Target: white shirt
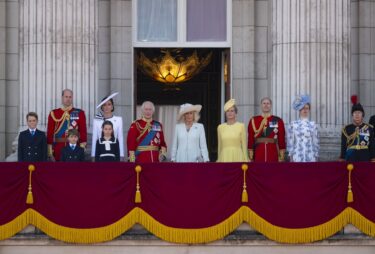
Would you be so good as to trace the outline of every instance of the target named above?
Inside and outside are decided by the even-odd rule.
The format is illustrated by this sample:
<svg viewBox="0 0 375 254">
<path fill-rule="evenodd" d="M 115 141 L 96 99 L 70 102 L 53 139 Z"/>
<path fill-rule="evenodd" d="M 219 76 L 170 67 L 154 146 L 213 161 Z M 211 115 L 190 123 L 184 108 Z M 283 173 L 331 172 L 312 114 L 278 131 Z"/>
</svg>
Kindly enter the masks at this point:
<svg viewBox="0 0 375 254">
<path fill-rule="evenodd" d="M 195 123 L 191 126 L 188 132 L 184 123 L 176 124 L 171 154 L 171 160 L 175 162 L 208 162 L 209 160 L 208 152 L 205 134 L 204 128 L 203 124 Z"/>
<path fill-rule="evenodd" d="M 123 128 L 123 124 L 122 117 L 118 116 L 113 116 L 110 118 L 105 119 L 112 122 L 114 131 L 114 137 L 118 139 L 120 151 L 120 157 L 124 157 L 124 147 Z M 96 141 L 101 137 L 102 133 L 102 125 L 104 121 L 104 119 L 96 118 L 94 118 L 93 123 L 92 143 L 91 156 L 91 157 L 95 157 L 95 153 L 96 149 L 95 144 L 96 146 Z"/>
</svg>

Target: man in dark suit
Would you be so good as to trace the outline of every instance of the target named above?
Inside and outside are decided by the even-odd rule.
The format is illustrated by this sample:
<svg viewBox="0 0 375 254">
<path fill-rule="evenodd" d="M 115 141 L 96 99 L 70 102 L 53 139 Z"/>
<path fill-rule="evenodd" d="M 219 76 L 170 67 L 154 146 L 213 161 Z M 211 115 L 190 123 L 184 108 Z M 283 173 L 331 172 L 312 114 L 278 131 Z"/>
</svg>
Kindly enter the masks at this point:
<svg viewBox="0 0 375 254">
<path fill-rule="evenodd" d="M 26 117 L 28 128 L 27 130 L 20 132 L 18 142 L 18 161 L 22 162 L 23 161 L 34 162 L 43 161 L 47 161 L 47 141 L 46 137 L 45 132 L 41 131 L 37 129 L 38 118 L 37 114 L 33 112 L 29 112 Z"/>
</svg>

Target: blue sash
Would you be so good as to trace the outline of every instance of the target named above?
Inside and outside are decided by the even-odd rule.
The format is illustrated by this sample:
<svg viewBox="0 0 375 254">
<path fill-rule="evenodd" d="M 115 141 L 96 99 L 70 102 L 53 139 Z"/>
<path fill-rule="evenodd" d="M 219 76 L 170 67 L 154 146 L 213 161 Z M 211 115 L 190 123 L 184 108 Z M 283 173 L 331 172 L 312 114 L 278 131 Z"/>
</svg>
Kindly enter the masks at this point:
<svg viewBox="0 0 375 254">
<path fill-rule="evenodd" d="M 150 142 L 155 136 L 160 129 L 161 131 L 161 126 L 159 122 L 154 121 L 154 124 L 152 126 L 150 131 L 146 136 L 141 142 L 138 146 L 147 146 L 151 143 Z M 142 151 L 135 150 L 135 157 L 137 157 Z M 154 126 L 156 127 L 158 128 L 154 128 Z M 154 129 L 158 129 L 157 131 Z"/>
</svg>

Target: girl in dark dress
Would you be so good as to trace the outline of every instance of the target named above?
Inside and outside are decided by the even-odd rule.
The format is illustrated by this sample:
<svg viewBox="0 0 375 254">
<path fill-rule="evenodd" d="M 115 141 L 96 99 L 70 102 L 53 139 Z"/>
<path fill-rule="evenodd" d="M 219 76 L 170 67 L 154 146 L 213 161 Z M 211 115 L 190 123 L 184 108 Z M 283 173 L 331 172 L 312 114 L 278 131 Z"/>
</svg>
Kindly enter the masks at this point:
<svg viewBox="0 0 375 254">
<path fill-rule="evenodd" d="M 103 162 L 120 161 L 120 157 L 119 144 L 118 140 L 114 137 L 113 125 L 111 121 L 107 120 L 103 122 L 102 127 L 102 133 L 101 138 L 98 139 L 96 143 L 95 160 L 97 162 Z"/>
</svg>

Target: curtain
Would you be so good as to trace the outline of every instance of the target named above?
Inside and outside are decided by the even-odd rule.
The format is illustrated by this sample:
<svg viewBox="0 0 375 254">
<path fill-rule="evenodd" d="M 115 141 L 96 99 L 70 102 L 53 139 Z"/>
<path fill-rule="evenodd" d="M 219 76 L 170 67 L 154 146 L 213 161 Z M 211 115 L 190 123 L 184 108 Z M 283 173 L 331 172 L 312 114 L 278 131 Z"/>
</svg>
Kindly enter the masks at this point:
<svg viewBox="0 0 375 254">
<path fill-rule="evenodd" d="M 138 41 L 177 41 L 177 0 L 137 0 L 137 29 L 138 33 L 137 37 Z"/>
</svg>

